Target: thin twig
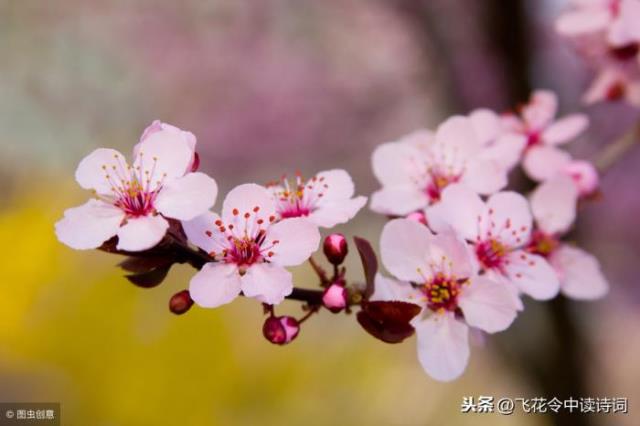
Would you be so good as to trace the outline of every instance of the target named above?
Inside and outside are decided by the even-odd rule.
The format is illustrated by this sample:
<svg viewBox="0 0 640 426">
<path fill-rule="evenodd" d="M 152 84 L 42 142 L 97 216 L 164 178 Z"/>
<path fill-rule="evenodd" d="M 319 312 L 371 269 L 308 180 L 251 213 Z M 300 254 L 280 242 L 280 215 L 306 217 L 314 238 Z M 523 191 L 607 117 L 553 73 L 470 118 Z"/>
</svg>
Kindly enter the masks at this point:
<svg viewBox="0 0 640 426">
<path fill-rule="evenodd" d="M 605 146 L 596 157 L 594 162 L 596 167 L 600 173 L 604 173 L 608 170 L 637 144 L 640 142 L 640 121 L 628 132 L 619 139 Z"/>
</svg>

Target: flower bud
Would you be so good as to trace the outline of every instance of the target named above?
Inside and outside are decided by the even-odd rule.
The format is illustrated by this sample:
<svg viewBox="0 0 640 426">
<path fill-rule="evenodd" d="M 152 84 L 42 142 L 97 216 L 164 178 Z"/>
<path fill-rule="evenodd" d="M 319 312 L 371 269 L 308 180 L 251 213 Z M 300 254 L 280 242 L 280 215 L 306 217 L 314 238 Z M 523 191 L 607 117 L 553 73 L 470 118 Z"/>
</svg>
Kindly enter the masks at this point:
<svg viewBox="0 0 640 426">
<path fill-rule="evenodd" d="M 188 290 L 184 290 L 177 293 L 172 296 L 169 302 L 169 308 L 172 313 L 179 315 L 186 313 L 190 309 L 194 302 L 191 298 Z"/>
<path fill-rule="evenodd" d="M 427 225 L 427 219 L 425 213 L 421 211 L 416 211 L 411 213 L 406 216 L 406 219 L 412 220 L 420 223 L 424 225 Z"/>
<path fill-rule="evenodd" d="M 299 332 L 300 326 L 299 322 L 295 318 L 288 316 L 279 317 L 271 316 L 265 320 L 263 327 L 263 334 L 266 339 L 273 344 L 284 345 L 289 343 L 296 338 Z"/>
<path fill-rule="evenodd" d="M 594 165 L 587 161 L 575 160 L 565 166 L 564 170 L 574 181 L 581 196 L 587 196 L 593 194 L 599 186 L 599 178 L 598 173 Z"/>
<path fill-rule="evenodd" d="M 347 306 L 347 301 L 348 295 L 347 291 L 342 282 L 334 282 L 328 287 L 324 290 L 322 299 L 323 305 L 332 312 L 335 313 L 339 312 Z"/>
<path fill-rule="evenodd" d="M 329 235 L 325 238 L 323 246 L 323 251 L 329 262 L 335 265 L 340 265 L 344 260 L 348 253 L 348 247 L 346 239 L 342 234 L 336 234 L 338 233 Z"/>
</svg>

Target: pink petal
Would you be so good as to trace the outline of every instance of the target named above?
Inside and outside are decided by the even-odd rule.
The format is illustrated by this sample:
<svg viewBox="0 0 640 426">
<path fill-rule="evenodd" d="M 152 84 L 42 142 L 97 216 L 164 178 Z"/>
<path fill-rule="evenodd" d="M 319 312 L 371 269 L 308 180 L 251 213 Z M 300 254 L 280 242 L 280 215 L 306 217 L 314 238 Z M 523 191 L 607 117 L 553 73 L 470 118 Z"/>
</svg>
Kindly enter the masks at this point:
<svg viewBox="0 0 640 426">
<path fill-rule="evenodd" d="M 546 144 L 555 145 L 566 143 L 577 137 L 588 127 L 589 123 L 588 117 L 583 114 L 572 114 L 556 121 L 549 126 L 541 135 L 542 139 Z"/>
<path fill-rule="evenodd" d="M 266 225 L 270 222 L 270 217 L 275 217 L 275 204 L 272 197 L 266 188 L 255 184 L 245 184 L 234 187 L 227 195 L 223 203 L 222 216 L 223 221 L 228 224 L 236 220 L 241 220 L 242 216 L 249 212 L 256 219 L 262 219 Z M 237 216 L 233 211 L 237 210 Z"/>
<path fill-rule="evenodd" d="M 571 160 L 571 156 L 566 152 L 551 146 L 536 146 L 531 148 L 526 152 L 523 163 L 523 168 L 527 175 L 532 179 L 539 182 L 552 178 L 562 170 Z"/>
<path fill-rule="evenodd" d="M 456 319 L 452 312 L 443 314 L 433 314 L 428 318 L 415 324 L 417 339 L 418 358 L 425 371 L 433 378 L 440 381 L 450 381 L 455 379 L 463 373 L 467 365 L 469 356 L 468 333 L 467 325 Z"/>
<path fill-rule="evenodd" d="M 141 251 L 149 249 L 158 244 L 164 237 L 169 226 L 168 222 L 160 215 L 154 216 L 143 216 L 135 218 L 128 218 L 127 223 L 118 229 L 118 240 L 117 249 L 128 251 Z"/>
<path fill-rule="evenodd" d="M 273 252 L 273 256 L 268 258 L 269 261 L 281 266 L 293 266 L 298 265 L 306 261 L 318 248 L 321 236 L 316 225 L 306 218 L 290 218 L 284 219 L 268 228 L 265 240 L 263 247 L 274 245 L 269 250 Z M 275 245 L 273 241 L 278 241 Z"/>
<path fill-rule="evenodd" d="M 372 158 L 372 166 L 374 174 L 382 186 L 412 185 L 411 171 L 422 163 L 420 151 L 415 147 L 409 144 L 400 142 L 392 142 L 383 144 L 377 147 L 373 153 Z"/>
<path fill-rule="evenodd" d="M 308 219 L 320 227 L 331 228 L 339 224 L 343 224 L 351 220 L 366 203 L 368 198 L 361 196 L 352 199 L 337 201 L 327 203 L 323 201 L 316 210 L 311 213 L 308 217 Z"/>
<path fill-rule="evenodd" d="M 422 293 L 418 290 L 412 287 L 410 283 L 405 281 L 399 281 L 392 278 L 388 278 L 379 273 L 377 273 L 375 277 L 375 289 L 369 300 L 374 301 L 403 301 L 420 305 L 422 305 Z"/>
<path fill-rule="evenodd" d="M 391 215 L 403 216 L 419 209 L 426 207 L 429 202 L 427 195 L 414 186 L 389 186 L 381 189 L 372 194 L 371 198 L 370 207 L 374 212 L 382 214 Z"/>
<path fill-rule="evenodd" d="M 575 220 L 578 197 L 578 191 L 572 179 L 568 176 L 560 175 L 555 178 L 549 180 L 537 187 L 530 197 L 532 212 L 538 227 L 544 232 L 549 235 L 562 234 L 568 230 Z"/>
<path fill-rule="evenodd" d="M 214 223 L 221 218 L 215 213 L 211 212 L 207 212 L 191 220 L 182 222 L 182 225 L 189 242 L 209 253 L 214 252 L 221 252 L 221 248 L 218 236 L 218 226 Z"/>
<path fill-rule="evenodd" d="M 453 158 L 468 158 L 476 154 L 482 146 L 470 119 L 462 116 L 453 116 L 441 124 L 438 128 L 435 135 L 435 141 L 437 146 L 449 161 Z"/>
<path fill-rule="evenodd" d="M 483 239 L 497 238 L 502 243 L 510 247 L 518 247 L 527 243 L 530 237 L 533 219 L 527 199 L 518 193 L 510 191 L 504 191 L 491 196 L 487 202 L 487 208 L 483 223 Z"/>
<path fill-rule="evenodd" d="M 129 176 L 129 172 L 126 160 L 122 154 L 112 149 L 100 148 L 95 150 L 83 159 L 79 164 L 74 177 L 82 188 L 95 190 L 98 194 L 109 195 L 113 194 L 112 189 L 115 183 L 119 184 L 122 179 L 128 180 Z"/>
<path fill-rule="evenodd" d="M 606 28 L 610 21 L 610 13 L 604 8 L 589 8 L 563 13 L 556 22 L 556 31 L 567 36 L 576 36 L 601 31 Z"/>
<path fill-rule="evenodd" d="M 434 243 L 434 238 L 425 226 L 414 221 L 406 219 L 395 219 L 385 225 L 382 232 L 380 242 L 380 249 L 382 262 L 389 272 L 399 279 L 407 281 L 420 282 L 424 281 L 424 275 L 418 272 L 419 268 L 425 275 L 431 272 L 425 269 L 427 266 L 427 256 L 430 250 L 430 246 Z"/>
<path fill-rule="evenodd" d="M 336 169 L 334 170 L 324 171 L 317 174 L 316 177 L 321 180 L 323 185 L 327 185 L 323 191 L 323 196 L 320 202 L 341 201 L 350 199 L 353 195 L 355 191 L 354 184 L 350 175 L 344 170 Z"/>
<path fill-rule="evenodd" d="M 491 194 L 498 191 L 506 186 L 508 182 L 507 169 L 497 162 L 479 157 L 475 157 L 467 162 L 467 167 L 460 183 L 464 184 L 479 194 L 486 195 Z"/>
<path fill-rule="evenodd" d="M 465 239 L 475 241 L 478 236 L 479 217 L 483 215 L 485 208 L 484 204 L 481 199 L 474 191 L 463 185 L 457 184 L 453 184 L 445 188 L 442 194 L 440 202 L 427 210 L 427 219 L 429 226 L 437 232 L 441 230 L 438 225 L 443 224 L 449 225 Z"/>
<path fill-rule="evenodd" d="M 134 168 L 143 181 L 148 181 L 152 189 L 157 188 L 161 183 L 184 175 L 193 159 L 193 152 L 187 143 L 178 135 L 172 132 L 162 131 L 152 134 L 137 145 L 137 152 L 134 163 Z"/>
<path fill-rule="evenodd" d="M 157 210 L 165 216 L 181 220 L 190 220 L 204 213 L 213 206 L 216 200 L 218 188 L 215 180 L 203 173 L 189 173 L 183 177 L 171 180 L 164 184 L 155 201 L 155 206 Z"/>
<path fill-rule="evenodd" d="M 599 176 L 596 167 L 590 162 L 582 160 L 574 160 L 565 166 L 563 171 L 566 175 L 570 176 L 577 188 L 580 196 L 587 196 L 595 192 L 599 185 Z"/>
<path fill-rule="evenodd" d="M 499 116 L 494 112 L 488 109 L 476 109 L 469 114 L 469 118 L 480 143 L 483 145 L 487 145 L 498 137 L 501 131 L 501 124 Z"/>
<path fill-rule="evenodd" d="M 79 250 L 93 249 L 97 248 L 116 234 L 125 215 L 123 211 L 109 204 L 95 199 L 91 199 L 86 203 L 80 206 L 66 210 L 62 219 L 55 224 L 55 231 L 58 238 L 61 242 L 74 249 Z"/>
<path fill-rule="evenodd" d="M 536 90 L 532 95 L 529 102 L 523 109 L 522 114 L 524 119 L 528 126 L 529 130 L 538 131 L 543 129 L 552 121 L 556 114 L 557 110 L 557 96 L 553 92 L 546 90 Z"/>
<path fill-rule="evenodd" d="M 273 305 L 278 304 L 293 291 L 293 283 L 291 273 L 282 267 L 274 264 L 263 263 L 251 265 L 241 279 L 241 287 L 244 295 L 248 297 L 253 297 L 264 303 Z"/>
<path fill-rule="evenodd" d="M 559 290 L 559 285 L 558 278 L 554 270 L 544 258 L 540 256 L 526 253 L 522 250 L 517 250 L 507 255 L 508 264 L 505 266 L 507 277 L 515 284 L 519 287 L 522 292 L 537 300 L 549 300 L 556 296 Z"/>
<path fill-rule="evenodd" d="M 199 306 L 207 308 L 214 308 L 231 302 L 239 295 L 241 288 L 241 280 L 236 265 L 224 263 L 206 263 L 201 270 L 194 275 L 190 282 L 189 291 L 191 297 Z"/>
<path fill-rule="evenodd" d="M 611 89 L 618 86 L 625 87 L 627 84 L 626 78 L 618 71 L 611 68 L 606 68 L 600 72 L 592 82 L 582 97 L 582 101 L 588 105 L 603 101 L 608 100 Z"/>
<path fill-rule="evenodd" d="M 561 291 L 570 298 L 581 300 L 591 300 L 603 297 L 608 291 L 609 285 L 601 270 L 598 260 L 590 254 L 580 249 L 567 244 L 563 244 L 552 253 L 549 260 L 559 275 L 561 284 Z"/>
<path fill-rule="evenodd" d="M 481 152 L 480 157 L 484 160 L 491 160 L 507 171 L 508 171 L 515 167 L 520 160 L 525 147 L 527 139 L 524 135 L 520 134 L 509 133 L 498 137 L 496 141 L 487 147 Z"/>
<path fill-rule="evenodd" d="M 517 315 L 518 306 L 514 302 L 513 296 L 509 288 L 509 284 L 502 283 L 490 280 L 484 277 L 476 276 L 470 280 L 470 284 L 464 287 L 459 298 L 459 305 L 463 312 L 465 320 L 470 326 L 479 328 L 487 332 L 492 333 L 502 331 L 509 327 Z"/>
</svg>

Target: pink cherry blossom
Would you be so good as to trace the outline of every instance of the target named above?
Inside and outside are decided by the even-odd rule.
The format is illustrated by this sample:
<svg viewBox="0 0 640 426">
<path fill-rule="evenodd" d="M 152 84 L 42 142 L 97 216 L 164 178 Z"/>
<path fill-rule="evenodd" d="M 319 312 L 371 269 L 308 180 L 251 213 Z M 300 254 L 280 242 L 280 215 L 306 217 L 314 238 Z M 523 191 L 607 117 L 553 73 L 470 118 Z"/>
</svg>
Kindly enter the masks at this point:
<svg viewBox="0 0 640 426">
<path fill-rule="evenodd" d="M 278 219 L 298 217 L 306 217 L 313 223 L 320 227 L 329 228 L 345 223 L 352 219 L 362 207 L 366 204 L 367 198 L 363 196 L 353 197 L 355 190 L 352 179 L 345 170 L 336 169 L 321 172 L 305 182 L 299 174 L 292 184 L 283 177 L 281 182 L 268 185 L 269 189 L 274 197 Z"/>
<path fill-rule="evenodd" d="M 378 147 L 373 154 L 372 160 L 374 174 L 383 187 L 372 195 L 371 208 L 375 212 L 391 215 L 406 215 L 414 211 L 425 208 L 438 202 L 443 189 L 452 183 L 463 182 L 479 194 L 490 194 L 503 188 L 507 183 L 508 166 L 495 159 L 502 157 L 494 151 L 487 148 L 488 142 L 479 136 L 472 119 L 456 115 L 442 123 L 434 134 L 425 130 L 418 131 L 404 137 L 398 141 L 384 144 Z"/>
<path fill-rule="evenodd" d="M 503 284 L 479 275 L 477 266 L 466 243 L 449 231 L 435 236 L 423 225 L 407 219 L 397 219 L 389 222 L 383 229 L 380 244 L 382 261 L 387 270 L 400 281 L 376 276 L 374 300 L 394 300 L 409 301 L 422 307 L 422 313 L 411 322 L 417 333 L 418 358 L 425 371 L 438 381 L 451 381 L 463 373 L 469 357 L 468 335 L 470 326 L 491 333 L 502 331 L 512 323 L 517 313 L 517 307 L 510 291 Z"/>
<path fill-rule="evenodd" d="M 640 20 L 640 3 L 636 0 L 572 0 L 573 7 L 561 15 L 556 23 L 556 30 L 561 34 L 569 36 L 581 36 L 596 33 L 601 33 L 605 34 L 607 42 L 614 46 L 622 46 L 634 42 L 640 41 L 640 30 L 637 25 Z"/>
<path fill-rule="evenodd" d="M 559 284 L 555 272 L 544 257 L 526 251 L 526 247 L 531 238 L 532 228 L 532 215 L 526 198 L 516 192 L 500 192 L 493 195 L 485 202 L 475 193 L 463 185 L 453 185 L 445 190 L 438 206 L 429 212 L 428 221 L 431 227 L 437 230 L 450 226 L 472 245 L 476 260 L 487 275 L 499 279 L 516 294 L 522 292 L 538 300 L 552 299 L 558 292 Z"/>
<path fill-rule="evenodd" d="M 603 101 L 612 101 L 623 100 L 632 106 L 640 107 L 640 68 L 635 72 L 617 68 L 612 67 L 605 67 L 595 78 L 583 96 L 582 101 L 588 105 Z"/>
<path fill-rule="evenodd" d="M 99 148 L 83 159 L 77 168 L 76 179 L 81 187 L 92 190 L 96 197 L 84 205 L 66 210 L 63 219 L 56 223 L 56 233 L 60 241 L 75 249 L 94 249 L 113 237 L 118 236 L 117 248 L 126 251 L 142 251 L 155 246 L 164 236 L 169 226 L 167 219 L 189 220 L 203 213 L 214 205 L 217 193 L 217 185 L 213 179 L 202 173 L 185 173 L 194 153 L 189 145 L 172 131 L 163 131 L 152 133 L 137 145 L 133 166 L 128 165 L 124 156 L 116 150 Z"/>
<path fill-rule="evenodd" d="M 527 138 L 527 146 L 523 162 L 523 167 L 528 176 L 535 180 L 544 180 L 541 174 L 549 168 L 556 169 L 556 163 L 564 161 L 567 154 L 557 148 L 558 145 L 564 144 L 575 138 L 587 128 L 589 122 L 587 117 L 583 114 L 572 114 L 555 120 L 557 109 L 557 96 L 552 92 L 544 90 L 537 90 L 532 95 L 529 103 L 523 106 L 520 115 L 507 114 L 502 117 L 502 122 L 506 132 L 523 135 Z M 535 168 L 538 164 L 542 166 L 542 171 Z M 538 163 L 537 159 L 543 159 Z"/>
<path fill-rule="evenodd" d="M 601 270 L 596 258 L 583 250 L 564 242 L 559 239 L 568 232 L 576 217 L 576 207 L 579 194 L 574 182 L 568 177 L 561 175 L 538 186 L 531 196 L 531 205 L 536 224 L 536 229 L 530 242 L 527 247 L 527 251 L 547 258 L 557 275 L 559 280 L 561 292 L 570 298 L 585 300 L 594 299 L 602 297 L 607 293 L 609 285 Z"/>
<path fill-rule="evenodd" d="M 190 221 L 183 222 L 183 227 L 190 242 L 207 252 L 212 259 L 192 278 L 189 289 L 192 298 L 198 305 L 211 308 L 229 303 L 242 292 L 245 296 L 252 297 L 269 304 L 278 304 L 293 291 L 292 275 L 284 267 L 298 265 L 307 260 L 318 247 L 320 240 L 318 228 L 306 218 L 290 218 L 277 221 L 275 201 L 265 187 L 253 184 L 245 184 L 236 187 L 225 197 L 221 216 L 211 212 L 206 213 Z"/>
</svg>

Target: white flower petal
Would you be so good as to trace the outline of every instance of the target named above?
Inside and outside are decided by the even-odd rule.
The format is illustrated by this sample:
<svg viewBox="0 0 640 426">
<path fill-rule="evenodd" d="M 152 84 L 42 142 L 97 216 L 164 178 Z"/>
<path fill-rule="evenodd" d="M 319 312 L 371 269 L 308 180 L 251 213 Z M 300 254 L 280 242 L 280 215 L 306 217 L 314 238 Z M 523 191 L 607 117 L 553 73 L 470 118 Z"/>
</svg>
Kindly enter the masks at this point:
<svg viewBox="0 0 640 426">
<path fill-rule="evenodd" d="M 535 146 L 526 151 L 523 163 L 523 168 L 527 175 L 532 179 L 539 182 L 552 178 L 560 172 L 571 160 L 570 154 L 557 148 L 550 146 Z"/>
<path fill-rule="evenodd" d="M 537 300 L 547 300 L 551 299 L 557 295 L 559 291 L 559 281 L 556 273 L 547 260 L 540 256 L 527 253 L 522 250 L 517 250 L 506 255 L 508 263 L 505 266 L 506 274 L 510 281 L 517 285 L 522 292 Z"/>
<path fill-rule="evenodd" d="M 485 206 L 481 199 L 474 191 L 463 185 L 457 184 L 446 186 L 441 196 L 441 201 L 427 210 L 427 220 L 430 227 L 437 227 L 433 230 L 439 232 L 438 224 L 444 223 L 450 226 L 464 238 L 470 240 L 474 241 L 478 238 L 479 221 L 485 210 Z"/>
<path fill-rule="evenodd" d="M 196 304 L 202 307 L 209 308 L 214 308 L 231 302 L 239 295 L 241 288 L 241 280 L 236 265 L 223 263 L 206 263 L 200 271 L 195 274 L 191 280 L 189 290 L 190 295 Z"/>
<path fill-rule="evenodd" d="M 426 372 L 435 379 L 441 381 L 450 381 L 455 379 L 463 373 L 467 365 L 469 356 L 468 329 L 467 325 L 456 319 L 452 313 L 434 314 L 428 318 L 415 324 L 417 339 L 417 348 L 419 361 Z"/>
<path fill-rule="evenodd" d="M 501 129 L 501 124 L 499 116 L 495 112 L 488 109 L 476 109 L 469 114 L 469 118 L 471 121 L 474 129 L 479 141 L 482 145 L 487 145 L 499 136 Z"/>
<path fill-rule="evenodd" d="M 363 196 L 359 196 L 352 199 L 337 201 L 329 203 L 323 203 L 314 211 L 308 216 L 308 219 L 320 227 L 331 228 L 339 224 L 345 223 L 352 219 L 367 202 L 367 198 Z"/>
<path fill-rule="evenodd" d="M 282 267 L 274 264 L 263 263 L 251 265 L 241 279 L 241 287 L 244 295 L 248 297 L 253 297 L 264 303 L 273 305 L 278 304 L 293 291 L 293 283 L 291 273 Z"/>
<path fill-rule="evenodd" d="M 500 190 L 506 186 L 508 182 L 507 169 L 497 162 L 483 158 L 478 156 L 467 161 L 467 167 L 461 179 L 460 183 L 464 184 L 479 194 L 486 195 L 494 193 Z"/>
<path fill-rule="evenodd" d="M 135 218 L 128 218 L 126 223 L 118 231 L 118 240 L 117 249 L 128 251 L 142 251 L 153 247 L 163 239 L 169 226 L 168 221 L 159 215 L 154 216 L 143 216 Z"/>
<path fill-rule="evenodd" d="M 168 181 L 159 192 L 154 204 L 157 210 L 165 216 L 181 220 L 190 220 L 202 214 L 212 207 L 215 203 L 218 189 L 215 180 L 203 173 L 189 173 L 182 177 Z"/>
<path fill-rule="evenodd" d="M 570 228 L 574 221 L 576 216 L 576 211 L 579 194 L 575 184 L 569 176 L 560 175 L 543 183 L 536 188 L 530 197 L 532 213 L 536 221 L 537 226 L 545 233 L 551 235 L 564 233 Z"/>
<path fill-rule="evenodd" d="M 598 260 L 592 255 L 578 248 L 567 244 L 563 244 L 552 253 L 549 259 L 550 262 L 558 274 L 560 279 L 562 293 L 574 299 L 583 300 L 591 300 L 603 297 L 608 291 L 609 285 L 601 270 Z"/>
<path fill-rule="evenodd" d="M 589 120 L 587 116 L 583 114 L 573 114 L 557 120 L 553 123 L 542 133 L 541 138 L 545 144 L 556 145 L 566 143 L 579 136 L 589 125 Z"/>
<path fill-rule="evenodd" d="M 70 247 L 79 250 L 94 249 L 100 246 L 106 241 L 115 236 L 126 214 L 120 209 L 99 200 L 92 199 L 80 206 L 66 210 L 62 219 L 55 224 L 55 231 L 59 240 Z"/>
<path fill-rule="evenodd" d="M 352 178 L 345 170 L 339 169 L 333 169 L 335 170 L 324 171 L 317 174 L 316 177 L 325 188 L 323 191 L 323 196 L 319 203 L 349 200 L 352 197 L 355 191 L 354 184 Z"/>
<path fill-rule="evenodd" d="M 209 253 L 216 252 L 221 252 L 220 238 L 224 239 L 224 235 L 219 235 L 219 227 L 214 223 L 221 218 L 215 213 L 211 212 L 207 212 L 191 220 L 182 222 L 183 229 L 189 242 Z"/>
<path fill-rule="evenodd" d="M 412 183 L 411 171 L 413 167 L 420 163 L 421 153 L 416 147 L 409 143 L 403 143 L 408 138 L 414 138 L 410 134 L 400 141 L 387 143 L 378 146 L 374 151 L 372 155 L 372 166 L 374 174 L 382 186 L 411 185 Z"/>
<path fill-rule="evenodd" d="M 605 8 L 589 8 L 587 9 L 580 9 L 563 13 L 556 22 L 556 30 L 561 34 L 572 36 L 583 35 L 581 34 L 598 32 L 604 30 L 610 22 L 610 16 L 608 12 Z"/>
<path fill-rule="evenodd" d="M 262 219 L 267 225 L 271 216 L 275 217 L 275 202 L 267 189 L 259 185 L 253 184 L 244 184 L 235 187 L 228 193 L 223 203 L 222 214 L 222 218 L 226 225 L 234 222 L 234 220 L 248 213 L 258 219 Z M 233 214 L 237 208 L 238 215 Z M 254 212 L 257 207 L 258 211 Z"/>
<path fill-rule="evenodd" d="M 146 138 L 137 145 L 137 152 L 134 163 L 134 169 L 144 182 L 148 181 L 151 188 L 153 189 L 158 187 L 160 183 L 179 177 L 183 176 L 187 170 L 193 158 L 193 151 L 181 136 L 172 132 L 164 131 L 160 131 L 152 134 Z"/>
<path fill-rule="evenodd" d="M 420 268 L 424 274 L 430 272 L 423 269 L 427 266 L 427 258 L 429 254 L 431 244 L 434 244 L 434 238 L 425 226 L 417 222 L 406 219 L 397 219 L 389 222 L 384 226 L 381 236 L 380 243 L 380 247 L 382 262 L 389 272 L 401 280 L 419 282 L 423 280 L 423 276 L 419 271 Z"/>
<path fill-rule="evenodd" d="M 547 90 L 536 90 L 532 95 L 529 103 L 522 109 L 522 115 L 531 130 L 539 131 L 546 127 L 551 122 L 555 116 L 557 111 L 557 97 L 555 93 Z"/>
<path fill-rule="evenodd" d="M 94 189 L 98 194 L 107 195 L 112 195 L 114 183 L 120 185 L 122 179 L 129 180 L 129 169 L 125 157 L 119 152 L 112 149 L 100 148 L 95 150 L 83 159 L 79 164 L 75 173 L 75 177 L 80 186 L 85 189 Z"/>
<path fill-rule="evenodd" d="M 483 223 L 483 233 L 484 239 L 490 239 L 497 238 L 501 243 L 511 247 L 518 247 L 525 244 L 529 241 L 532 229 L 532 217 L 529 204 L 526 198 L 520 194 L 512 191 L 504 191 L 493 195 L 488 200 L 486 205 L 487 211 L 486 219 Z"/>
<path fill-rule="evenodd" d="M 457 161 L 461 158 L 469 158 L 476 154 L 481 148 L 481 144 L 470 119 L 462 116 L 453 116 L 441 124 L 438 128 L 435 135 L 435 141 L 437 145 L 437 149 L 441 151 L 442 159 L 445 163 Z"/>
<path fill-rule="evenodd" d="M 466 321 L 470 326 L 479 328 L 487 332 L 492 333 L 502 331 L 509 327 L 517 315 L 518 306 L 514 302 L 513 296 L 509 288 L 510 284 L 493 281 L 484 277 L 476 276 L 471 279 L 469 284 L 463 288 L 458 300 Z"/>
<path fill-rule="evenodd" d="M 420 290 L 413 288 L 409 282 L 396 280 L 392 278 L 388 278 L 377 272 L 375 279 L 374 291 L 369 300 L 374 301 L 403 301 L 423 306 L 423 301 L 422 300 L 423 296 Z"/>
<path fill-rule="evenodd" d="M 273 252 L 273 256 L 268 257 L 269 261 L 282 266 L 293 266 L 298 265 L 306 261 L 318 248 L 321 236 L 316 225 L 306 218 L 288 218 L 276 223 L 268 228 L 266 232 L 265 242 L 261 247 L 272 246 L 269 250 Z"/>
<path fill-rule="evenodd" d="M 491 160 L 507 171 L 508 171 L 515 167 L 520 160 L 524 149 L 526 145 L 526 138 L 524 135 L 513 133 L 508 133 L 497 138 L 495 142 L 483 149 L 479 157 L 484 160 Z"/>
<path fill-rule="evenodd" d="M 374 212 L 382 214 L 403 216 L 427 206 L 429 202 L 427 195 L 414 186 L 390 186 L 381 189 L 372 194 L 371 198 L 370 207 Z"/>
</svg>

